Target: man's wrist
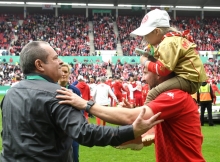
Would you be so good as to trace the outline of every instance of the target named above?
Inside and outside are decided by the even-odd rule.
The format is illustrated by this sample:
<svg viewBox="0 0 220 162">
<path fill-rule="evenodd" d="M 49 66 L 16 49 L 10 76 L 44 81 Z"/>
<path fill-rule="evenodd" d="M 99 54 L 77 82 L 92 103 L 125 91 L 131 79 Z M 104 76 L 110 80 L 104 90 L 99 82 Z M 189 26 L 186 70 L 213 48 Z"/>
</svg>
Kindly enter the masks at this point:
<svg viewBox="0 0 220 162">
<path fill-rule="evenodd" d="M 95 103 L 94 101 L 90 100 L 86 103 L 88 104 L 85 106 L 85 111 L 88 113 L 90 113 L 90 110 Z"/>
</svg>

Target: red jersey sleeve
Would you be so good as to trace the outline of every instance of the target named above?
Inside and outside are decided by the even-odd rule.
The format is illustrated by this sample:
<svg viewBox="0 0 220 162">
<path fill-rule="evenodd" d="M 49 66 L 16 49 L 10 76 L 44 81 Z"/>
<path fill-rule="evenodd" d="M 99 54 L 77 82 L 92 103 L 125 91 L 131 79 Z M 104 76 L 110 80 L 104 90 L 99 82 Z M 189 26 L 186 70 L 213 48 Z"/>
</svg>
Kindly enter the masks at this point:
<svg viewBox="0 0 220 162">
<path fill-rule="evenodd" d="M 148 70 L 152 72 L 162 76 L 166 76 L 172 72 L 173 71 L 171 71 L 164 66 L 160 61 L 155 62 L 157 63 L 153 62 L 150 62 L 148 66 Z"/>
</svg>

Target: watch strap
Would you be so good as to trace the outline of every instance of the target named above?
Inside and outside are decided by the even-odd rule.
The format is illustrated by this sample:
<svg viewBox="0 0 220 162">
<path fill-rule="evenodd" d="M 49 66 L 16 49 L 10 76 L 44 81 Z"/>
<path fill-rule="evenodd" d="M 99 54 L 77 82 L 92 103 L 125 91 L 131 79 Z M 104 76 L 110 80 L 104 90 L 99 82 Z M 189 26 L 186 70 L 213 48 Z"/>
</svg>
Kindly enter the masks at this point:
<svg viewBox="0 0 220 162">
<path fill-rule="evenodd" d="M 87 105 L 85 109 L 86 112 L 89 113 L 89 111 L 91 107 L 91 106 L 87 104 Z"/>
<path fill-rule="evenodd" d="M 86 112 L 89 113 L 91 108 L 95 103 L 94 101 L 89 101 L 88 100 L 87 105 L 85 109 Z"/>
</svg>

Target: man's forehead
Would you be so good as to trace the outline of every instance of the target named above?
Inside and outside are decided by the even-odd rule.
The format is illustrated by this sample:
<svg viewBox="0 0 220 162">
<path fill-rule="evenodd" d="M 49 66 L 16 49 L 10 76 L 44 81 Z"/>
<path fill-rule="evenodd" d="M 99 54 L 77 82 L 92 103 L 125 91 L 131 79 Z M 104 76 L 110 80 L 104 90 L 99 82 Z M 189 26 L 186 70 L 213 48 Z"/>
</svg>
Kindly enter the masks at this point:
<svg viewBox="0 0 220 162">
<path fill-rule="evenodd" d="M 148 71 L 147 67 L 143 67 L 143 72 L 145 73 L 149 72 Z"/>
</svg>

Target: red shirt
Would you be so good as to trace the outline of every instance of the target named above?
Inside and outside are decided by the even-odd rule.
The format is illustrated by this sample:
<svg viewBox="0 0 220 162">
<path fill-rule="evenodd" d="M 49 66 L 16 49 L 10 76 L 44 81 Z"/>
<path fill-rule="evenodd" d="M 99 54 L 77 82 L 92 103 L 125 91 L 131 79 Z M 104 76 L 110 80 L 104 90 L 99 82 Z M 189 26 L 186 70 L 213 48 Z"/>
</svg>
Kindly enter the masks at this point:
<svg viewBox="0 0 220 162">
<path fill-rule="evenodd" d="M 106 83 L 108 85 L 112 88 L 112 81 L 111 80 L 107 80 Z"/>
<path fill-rule="evenodd" d="M 129 84 L 131 84 L 134 89 L 137 85 L 136 82 L 132 82 Z M 136 95 L 139 95 L 138 91 L 136 90 L 134 92 L 133 90 L 134 99 Z"/>
<path fill-rule="evenodd" d="M 111 86 L 114 88 L 114 94 L 117 95 L 122 95 L 122 90 L 125 91 L 127 90 L 125 89 L 124 89 L 121 82 L 117 81 Z"/>
<path fill-rule="evenodd" d="M 220 92 L 217 86 L 218 85 L 212 84 L 213 95 L 214 93 L 214 96 L 217 91 L 220 95 Z"/>
<path fill-rule="evenodd" d="M 78 82 L 78 84 L 76 86 L 80 91 L 82 95 L 82 98 L 86 100 L 90 100 L 90 89 L 88 85 L 84 82 Z"/>
<path fill-rule="evenodd" d="M 201 162 L 205 162 L 204 158 L 202 157 L 201 148 L 203 140 L 203 137 L 201 133 L 200 119 L 199 116 L 198 107 L 193 100 L 191 96 L 187 93 L 183 91 L 175 89 L 177 90 L 171 90 L 163 93 L 158 96 L 155 100 L 151 101 L 148 105 L 152 110 L 154 114 L 159 113 L 157 112 L 162 112 L 159 118 L 165 120 L 160 124 L 156 125 L 155 139 L 156 161 L 159 162 L 196 162 L 194 161 Z"/>
</svg>

